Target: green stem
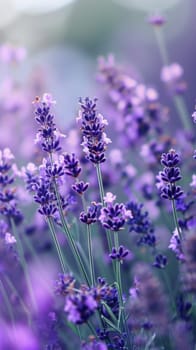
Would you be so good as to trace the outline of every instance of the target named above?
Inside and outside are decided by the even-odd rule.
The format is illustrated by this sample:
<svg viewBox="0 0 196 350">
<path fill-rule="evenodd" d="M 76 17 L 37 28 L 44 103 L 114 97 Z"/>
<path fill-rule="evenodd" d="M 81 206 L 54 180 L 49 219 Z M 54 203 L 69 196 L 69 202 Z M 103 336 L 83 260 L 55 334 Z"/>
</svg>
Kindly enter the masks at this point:
<svg viewBox="0 0 196 350">
<path fill-rule="evenodd" d="M 119 301 L 121 313 L 120 311 L 119 314 L 120 318 L 122 316 L 122 319 L 124 326 L 125 331 L 127 335 L 127 340 L 129 348 L 131 349 L 131 344 L 129 332 L 126 320 L 124 306 L 122 290 L 122 281 L 121 277 L 120 260 L 119 262 L 117 258 L 116 261 L 116 279 L 118 287 L 119 295 Z M 119 243 L 118 232 L 114 232 L 114 241 L 116 250 L 118 250 L 119 246 Z M 118 323 L 120 324 L 120 319 L 119 319 Z"/>
<path fill-rule="evenodd" d="M 161 28 L 154 27 L 154 31 L 157 43 L 160 53 L 162 61 L 164 65 L 168 65 L 169 63 L 168 53 L 164 42 L 163 33 Z"/>
<path fill-rule="evenodd" d="M 101 171 L 100 164 L 97 164 L 96 167 L 97 176 L 99 188 L 100 196 L 101 201 L 103 206 L 104 206 L 105 202 L 104 204 L 104 190 L 102 176 Z M 113 251 L 112 250 L 113 245 L 111 237 L 111 233 L 110 231 L 106 229 L 106 235 L 108 244 L 109 252 Z M 113 270 L 115 265 L 113 262 Z"/>
<path fill-rule="evenodd" d="M 175 205 L 175 201 L 176 200 L 172 199 L 172 210 L 174 219 L 174 223 L 177 229 L 178 233 L 180 239 L 182 239 L 182 234 L 181 236 L 180 228 L 178 222 L 176 209 Z"/>
<path fill-rule="evenodd" d="M 0 290 L 6 306 L 12 323 L 13 328 L 15 324 L 14 317 L 14 316 L 11 303 L 10 302 L 9 298 L 7 294 L 7 292 L 1 280 L 0 281 Z"/>
<path fill-rule="evenodd" d="M 35 298 L 30 278 L 28 271 L 28 269 L 24 254 L 24 250 L 20 238 L 16 229 L 15 224 L 13 219 L 11 219 L 11 225 L 14 236 L 16 240 L 17 248 L 20 260 L 24 273 L 26 281 L 31 299 L 34 309 L 35 310 L 37 310 L 37 307 Z"/>
<path fill-rule="evenodd" d="M 191 126 L 190 117 L 187 110 L 184 100 L 181 96 L 175 95 L 177 96 L 173 96 L 174 106 L 175 104 L 176 110 L 177 110 L 179 115 L 180 115 L 181 121 L 184 127 L 184 129 L 189 131 L 191 130 Z"/>
<path fill-rule="evenodd" d="M 7 284 L 13 293 L 15 293 L 20 302 L 20 303 L 23 308 L 25 313 L 26 313 L 28 321 L 29 326 L 31 326 L 31 316 L 30 312 L 19 294 L 17 290 L 10 279 L 9 278 L 9 277 L 5 275 L 4 278 Z"/>
<path fill-rule="evenodd" d="M 65 274 L 67 269 L 65 263 L 64 259 L 59 242 L 58 241 L 55 230 L 53 222 L 51 217 L 46 217 L 46 221 L 49 227 L 50 231 L 52 235 L 53 240 L 56 248 L 59 259 L 63 273 Z"/>
<path fill-rule="evenodd" d="M 88 246 L 89 262 L 90 269 L 91 281 L 91 285 L 94 286 L 95 286 L 95 276 L 94 265 L 92 251 L 92 237 L 91 226 L 89 225 L 87 225 L 87 230 L 88 242 Z"/>
<path fill-rule="evenodd" d="M 64 216 L 61 200 L 56 181 L 55 177 L 53 180 L 55 194 L 57 199 L 58 207 L 63 231 L 68 239 L 69 244 L 76 261 L 79 267 L 79 268 L 83 275 L 85 279 L 88 286 L 90 286 L 89 279 L 87 274 L 83 263 L 74 240 L 70 231 L 67 223 Z M 50 158 L 51 164 L 53 163 L 52 156 L 50 153 Z"/>
<path fill-rule="evenodd" d="M 120 265 L 120 261 L 118 261 L 118 259 L 115 260 L 116 264 L 116 280 L 119 287 L 120 304 L 120 308 L 123 309 L 123 304 L 122 289 L 121 272 Z M 119 245 L 118 232 L 114 232 L 114 237 L 115 247 L 117 251 L 119 247 Z"/>
<path fill-rule="evenodd" d="M 176 109 L 180 118 L 181 122 L 185 129 L 186 130 L 190 131 L 192 127 L 188 111 L 187 110 L 184 100 L 182 96 L 174 95 L 173 96 L 173 101 Z M 168 65 L 169 63 L 168 53 L 166 47 L 164 40 L 162 28 L 154 28 L 155 35 L 157 43 L 160 53 L 161 58 L 164 65 Z"/>
<path fill-rule="evenodd" d="M 173 293 L 173 289 L 171 287 L 170 280 L 169 282 L 167 274 L 164 270 L 163 268 L 162 271 L 163 278 L 169 293 L 171 303 L 172 303 L 173 310 L 176 311 L 175 297 Z"/>
<path fill-rule="evenodd" d="M 56 181 L 54 182 L 55 186 L 55 193 L 57 197 L 57 199 L 59 210 L 61 221 L 64 233 L 66 233 L 66 235 L 68 238 L 70 246 L 74 255 L 76 261 L 88 285 L 90 286 L 89 280 L 85 269 L 77 247 L 69 229 L 68 225 L 64 217 L 61 201 L 57 186 Z"/>
<path fill-rule="evenodd" d="M 87 322 L 88 328 L 89 328 L 93 335 L 97 338 L 97 334 L 96 331 L 92 325 L 88 320 Z"/>
</svg>

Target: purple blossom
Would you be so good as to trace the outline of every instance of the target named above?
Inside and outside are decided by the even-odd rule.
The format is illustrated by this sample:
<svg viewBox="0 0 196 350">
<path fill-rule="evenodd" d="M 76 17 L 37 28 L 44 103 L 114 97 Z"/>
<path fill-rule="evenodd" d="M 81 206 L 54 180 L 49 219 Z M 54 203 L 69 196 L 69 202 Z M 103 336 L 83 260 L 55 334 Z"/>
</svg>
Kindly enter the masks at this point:
<svg viewBox="0 0 196 350">
<path fill-rule="evenodd" d="M 76 182 L 76 183 L 72 185 L 72 189 L 76 192 L 81 195 L 88 189 L 89 185 L 89 183 L 86 183 L 82 181 L 78 182 Z"/>
<path fill-rule="evenodd" d="M 99 217 L 99 219 L 102 225 L 107 229 L 109 229 L 113 231 L 117 231 L 122 230 L 124 226 L 126 221 L 131 218 L 132 218 L 132 214 L 130 210 L 129 211 L 123 203 L 117 203 L 113 204 L 114 199 L 115 200 L 116 196 L 115 196 L 111 193 L 107 193 L 105 198 L 105 202 L 107 206 L 102 208 L 101 210 L 101 214 Z"/>
<path fill-rule="evenodd" d="M 114 247 L 113 246 L 112 251 L 109 255 L 110 258 L 114 260 L 117 259 L 122 263 L 123 261 L 128 255 L 130 253 L 128 249 L 124 248 L 121 244 L 118 249 Z"/>
<path fill-rule="evenodd" d="M 157 177 L 158 182 L 159 180 L 159 185 L 161 197 L 167 199 L 172 200 L 176 200 L 182 197 L 183 193 L 181 187 L 176 185 L 176 182 L 180 180 L 181 176 L 180 169 L 176 166 L 179 162 L 179 155 L 174 151 L 176 150 L 171 149 L 167 154 L 163 152 L 161 159 L 161 164 L 165 165 L 164 170 L 159 173 L 159 177 Z"/>
<path fill-rule="evenodd" d="M 177 229 L 176 229 L 173 234 L 173 235 L 170 240 L 170 243 L 168 247 L 170 249 L 175 253 L 177 259 L 183 262 L 184 260 L 184 255 L 182 249 L 182 245 L 181 240 L 178 234 Z"/>
<path fill-rule="evenodd" d="M 90 206 L 87 208 L 86 212 L 82 211 L 80 214 L 80 220 L 84 223 L 88 225 L 92 224 L 98 221 L 98 212 L 100 205 L 99 203 L 92 202 Z"/>
<path fill-rule="evenodd" d="M 81 171 L 81 167 L 80 166 L 79 161 L 74 153 L 70 154 L 72 155 L 68 154 L 63 155 L 64 160 L 63 161 L 64 165 L 65 173 L 66 174 L 72 177 L 77 178 L 79 175 Z"/>
<path fill-rule="evenodd" d="M 166 167 L 172 168 L 179 164 L 180 160 L 180 158 L 178 154 L 175 150 L 171 149 L 168 153 L 163 153 L 161 157 L 161 164 L 165 166 Z"/>
<path fill-rule="evenodd" d="M 55 292 L 57 295 L 66 296 L 71 292 L 74 287 L 74 283 L 75 283 L 74 277 L 70 274 L 59 274 L 58 279 L 55 283 Z"/>
<path fill-rule="evenodd" d="M 14 157 L 10 150 L 6 147 L 2 152 L 0 149 L 0 213 L 4 216 L 11 218 L 16 222 L 14 223 L 19 223 L 22 221 L 23 217 L 18 207 L 18 203 L 16 191 L 15 187 L 13 187 L 13 183 L 15 179 L 14 173 L 12 167 L 13 169 L 13 161 Z"/>
<path fill-rule="evenodd" d="M 126 204 L 127 209 L 131 210 L 133 218 L 129 218 L 129 219 L 127 223 L 129 228 L 129 232 L 134 232 L 138 234 L 137 240 L 137 244 L 140 245 L 144 245 L 155 246 L 156 244 L 156 238 L 154 232 L 154 228 L 150 219 L 149 220 L 149 215 L 147 211 L 143 212 L 142 207 L 143 209 L 143 204 L 139 204 L 135 202 L 132 201 Z"/>
<path fill-rule="evenodd" d="M 157 268 L 162 269 L 164 269 L 167 264 L 167 257 L 161 254 L 157 254 L 159 255 L 156 255 L 154 263 L 152 265 Z"/>
<path fill-rule="evenodd" d="M 56 197 L 52 188 L 51 182 L 47 180 L 43 177 L 40 177 L 38 181 L 33 187 L 35 193 L 34 198 L 35 202 L 37 202 L 40 206 L 39 210 L 38 210 L 41 215 L 49 217 L 49 216 L 53 216 L 56 212 L 57 210 Z"/>
<path fill-rule="evenodd" d="M 82 291 L 80 292 L 68 295 L 65 300 L 65 304 L 64 311 L 66 312 L 68 320 L 73 323 L 78 324 L 86 323 L 88 320 L 94 313 L 98 306 L 97 302 L 91 291 Z"/>
<path fill-rule="evenodd" d="M 110 285 L 106 283 L 105 279 L 102 278 L 98 278 L 98 283 L 96 287 L 94 289 L 94 294 L 96 299 L 99 300 L 99 309 L 102 315 L 110 320 L 110 316 L 107 309 L 101 301 L 102 301 L 108 305 L 108 306 L 116 317 L 118 317 L 119 311 L 119 299 L 118 290 L 115 285 Z"/>
<path fill-rule="evenodd" d="M 105 162 L 105 153 L 107 146 L 111 141 L 107 136 L 105 132 L 105 127 L 108 123 L 103 117 L 102 115 L 97 113 L 96 106 L 97 99 L 91 100 L 87 97 L 84 101 L 80 98 L 80 104 L 81 108 L 79 112 L 79 116 L 77 119 L 81 125 L 81 129 L 83 140 L 82 144 L 84 152 L 86 156 L 92 163 L 97 164 Z"/>
<path fill-rule="evenodd" d="M 52 97 L 51 96 L 49 100 L 44 94 L 42 99 L 38 98 L 34 101 L 35 106 L 36 104 L 35 115 L 35 119 L 39 125 L 38 134 L 37 132 L 36 139 L 36 143 L 39 143 L 44 151 L 51 154 L 51 153 L 60 151 L 61 150 L 60 143 L 60 139 L 61 135 L 56 127 L 55 123 L 54 122 L 54 117 L 51 113 L 51 105 L 52 105 L 51 101 Z"/>
</svg>

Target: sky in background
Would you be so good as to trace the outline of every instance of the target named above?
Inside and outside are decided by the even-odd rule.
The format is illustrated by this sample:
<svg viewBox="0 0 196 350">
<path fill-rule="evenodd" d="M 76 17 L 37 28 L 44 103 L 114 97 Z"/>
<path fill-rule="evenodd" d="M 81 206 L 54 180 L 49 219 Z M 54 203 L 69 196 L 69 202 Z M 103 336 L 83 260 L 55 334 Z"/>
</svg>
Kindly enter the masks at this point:
<svg viewBox="0 0 196 350">
<path fill-rule="evenodd" d="M 95 80 L 96 68 L 96 60 L 99 55 L 106 55 L 113 52 L 118 61 L 135 70 L 143 81 L 160 88 L 164 100 L 165 92 L 160 83 L 160 77 L 161 61 L 151 26 L 147 22 L 148 14 L 159 13 L 164 14 L 168 20 L 164 30 L 165 37 L 171 62 L 178 62 L 185 68 L 185 76 L 189 85 L 189 91 L 186 98 L 192 110 L 196 96 L 196 81 L 194 71 L 196 50 L 195 43 L 196 32 L 195 19 L 195 0 L 68 0 L 0 0 L 0 37 L 1 43 L 8 42 L 12 44 L 27 47 L 28 56 L 26 60 L 15 73 L 18 79 L 23 79 L 36 70 L 42 74 L 47 89 L 53 93 L 58 101 L 59 109 L 63 122 L 65 117 L 68 121 L 73 118 L 79 96 L 96 95 L 96 84 Z M 3 76 L 5 70 L 1 67 L 0 72 Z"/>
</svg>

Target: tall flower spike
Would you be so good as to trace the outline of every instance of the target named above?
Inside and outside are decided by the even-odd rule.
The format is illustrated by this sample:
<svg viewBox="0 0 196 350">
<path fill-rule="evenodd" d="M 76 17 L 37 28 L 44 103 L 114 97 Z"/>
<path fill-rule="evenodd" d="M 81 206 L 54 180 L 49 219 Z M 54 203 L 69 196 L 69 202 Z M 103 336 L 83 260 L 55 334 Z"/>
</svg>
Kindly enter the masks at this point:
<svg viewBox="0 0 196 350">
<path fill-rule="evenodd" d="M 105 132 L 105 127 L 108 123 L 103 117 L 102 115 L 97 113 L 96 106 L 97 99 L 92 100 L 88 98 L 84 100 L 80 99 L 80 107 L 79 116 L 76 120 L 80 121 L 83 140 L 82 144 L 85 155 L 86 153 L 86 158 L 90 160 L 92 163 L 97 164 L 102 163 L 106 160 L 105 156 L 105 152 L 107 148 L 107 145 L 112 142 L 107 136 Z"/>
<path fill-rule="evenodd" d="M 0 214 L 1 214 L 7 217 L 11 218 L 17 223 L 21 222 L 22 218 L 23 218 L 21 213 L 17 206 L 17 200 L 16 189 L 12 185 L 14 181 L 14 177 L 12 172 L 13 168 L 13 161 L 14 157 L 10 150 L 7 148 L 3 149 L 5 150 L 0 151 Z"/>
<path fill-rule="evenodd" d="M 160 186 L 161 197 L 167 199 L 171 200 L 175 200 L 183 196 L 183 192 L 181 188 L 181 187 L 176 185 L 176 182 L 180 180 L 181 179 L 181 175 L 180 170 L 176 165 L 178 165 L 180 161 L 179 156 L 176 152 L 175 150 L 171 149 L 167 154 L 163 153 L 161 159 L 161 164 L 165 166 L 163 170 L 159 174 L 159 181 L 163 181 L 162 182 Z"/>
<path fill-rule="evenodd" d="M 36 107 L 35 112 L 35 119 L 39 125 L 38 133 L 37 133 L 35 142 L 41 145 L 42 148 L 44 152 L 51 153 L 56 152 L 61 150 L 60 143 L 60 137 L 61 135 L 57 129 L 55 124 L 54 121 L 54 117 L 51 113 L 51 106 L 56 102 L 52 100 L 52 96 L 49 94 L 44 94 L 42 98 L 43 99 L 38 98 L 32 103 L 34 103 Z"/>
</svg>

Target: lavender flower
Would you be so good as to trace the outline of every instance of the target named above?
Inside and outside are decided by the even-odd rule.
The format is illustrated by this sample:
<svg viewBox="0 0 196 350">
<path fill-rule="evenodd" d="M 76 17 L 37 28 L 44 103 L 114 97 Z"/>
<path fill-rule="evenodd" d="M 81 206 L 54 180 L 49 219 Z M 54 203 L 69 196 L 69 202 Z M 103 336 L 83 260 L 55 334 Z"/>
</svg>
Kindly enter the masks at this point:
<svg viewBox="0 0 196 350">
<path fill-rule="evenodd" d="M 2 151 L 0 151 L 0 205 L 0 213 L 5 216 L 9 218 L 11 218 L 16 222 L 14 223 L 19 223 L 21 222 L 23 218 L 22 214 L 18 208 L 16 189 L 12 185 L 14 181 L 14 176 L 11 172 L 13 167 L 13 161 L 14 157 L 10 150 L 6 148 Z"/>
<path fill-rule="evenodd" d="M 164 169 L 159 174 L 160 177 L 162 181 L 162 183 L 160 186 L 161 197 L 164 198 L 171 200 L 175 200 L 180 198 L 183 194 L 181 187 L 176 185 L 176 182 L 180 180 L 181 178 L 180 169 L 175 166 L 180 162 L 179 155 L 175 152 L 176 151 L 172 149 L 166 154 L 162 154 L 161 160 L 161 164 L 165 165 Z"/>
<path fill-rule="evenodd" d="M 59 274 L 58 280 L 56 280 L 55 285 L 55 292 L 57 295 L 66 296 L 71 292 L 74 287 L 75 282 L 74 277 L 70 274 Z"/>
<path fill-rule="evenodd" d="M 86 290 L 82 291 L 71 294 L 66 297 L 64 311 L 66 312 L 68 320 L 73 323 L 78 324 L 86 323 L 88 320 L 94 313 L 98 306 L 98 304 L 96 300 L 91 291 Z"/>
<path fill-rule="evenodd" d="M 78 182 L 76 182 L 76 183 L 72 185 L 72 189 L 76 192 L 81 195 L 88 189 L 89 183 L 86 183 L 82 181 Z"/>
<path fill-rule="evenodd" d="M 135 202 L 131 202 L 127 203 L 126 207 L 129 211 L 130 209 L 133 217 L 129 219 L 127 223 L 129 227 L 129 232 L 134 232 L 138 234 L 137 243 L 139 245 L 144 245 L 155 246 L 156 244 L 156 238 L 154 232 L 154 228 L 151 221 L 150 221 L 148 211 L 142 212 L 143 204 L 139 204 Z"/>
<path fill-rule="evenodd" d="M 88 225 L 92 224 L 96 222 L 97 222 L 98 218 L 98 211 L 100 204 L 98 203 L 92 202 L 90 206 L 88 207 L 86 212 L 82 211 L 80 215 L 80 220 L 84 223 Z"/>
<path fill-rule="evenodd" d="M 152 265 L 157 268 L 160 269 L 164 269 L 167 264 L 167 257 L 161 254 L 158 254 L 155 258 L 155 260 L 153 264 Z"/>
<path fill-rule="evenodd" d="M 81 171 L 81 168 L 79 164 L 79 160 L 77 159 L 75 154 L 73 152 L 71 155 L 67 154 L 63 155 L 64 159 L 64 164 L 65 174 L 66 174 L 72 177 L 77 178 L 79 175 Z"/>
<path fill-rule="evenodd" d="M 40 177 L 38 181 L 34 186 L 35 196 L 34 194 L 34 199 L 40 206 L 39 210 L 38 210 L 41 215 L 49 217 L 49 216 L 53 216 L 55 214 L 57 210 L 56 197 L 52 188 L 52 185 L 50 181 L 46 180 L 46 178 L 42 177 Z"/>
<path fill-rule="evenodd" d="M 115 200 L 116 196 L 115 196 L 111 193 L 107 193 L 105 198 L 104 196 L 104 202 L 105 202 L 107 206 L 102 208 L 101 210 L 101 214 L 99 217 L 99 219 L 101 223 L 104 227 L 113 231 L 117 231 L 122 230 L 124 226 L 126 221 L 131 218 L 132 218 L 132 214 L 130 210 L 126 209 L 126 206 L 122 203 L 117 203 L 113 204 L 114 199 Z"/>
<path fill-rule="evenodd" d="M 118 259 L 121 263 L 122 263 L 124 259 L 128 256 L 129 252 L 129 250 L 124 248 L 121 244 L 117 250 L 114 246 L 112 249 L 112 251 L 109 255 L 110 258 L 114 260 Z"/>
<path fill-rule="evenodd" d="M 182 249 L 182 243 L 180 237 L 179 237 L 177 229 L 176 229 L 173 234 L 173 235 L 170 240 L 170 243 L 168 247 L 170 249 L 175 253 L 177 259 L 181 261 L 184 261 L 184 255 Z"/>
<path fill-rule="evenodd" d="M 39 143 L 44 151 L 51 154 L 51 153 L 60 151 L 61 150 L 60 143 L 60 139 L 61 135 L 56 127 L 55 123 L 54 122 L 54 117 L 51 113 L 51 107 L 53 103 L 54 105 L 54 101 L 52 101 L 52 97 L 47 94 L 47 96 L 43 95 L 42 99 L 38 98 L 34 101 L 35 105 L 36 105 L 35 114 L 35 119 L 39 125 L 38 134 L 37 132 L 36 139 L 36 143 Z"/>
<path fill-rule="evenodd" d="M 81 108 L 79 112 L 79 116 L 77 119 L 81 124 L 81 129 L 83 140 L 82 144 L 84 152 L 86 156 L 92 163 L 97 164 L 102 163 L 106 160 L 105 153 L 107 146 L 111 141 L 107 136 L 105 132 L 105 126 L 109 124 L 107 122 L 102 115 L 97 113 L 96 106 L 97 99 L 91 100 L 87 97 L 84 101 L 80 98 L 80 104 Z"/>
<path fill-rule="evenodd" d="M 110 320 L 110 316 L 106 308 L 102 302 L 106 303 L 116 317 L 118 317 L 119 311 L 119 298 L 118 291 L 116 287 L 117 286 L 107 284 L 104 278 L 98 278 L 98 283 L 97 287 L 94 288 L 94 293 L 96 300 L 99 300 L 99 309 L 102 315 Z"/>
</svg>

